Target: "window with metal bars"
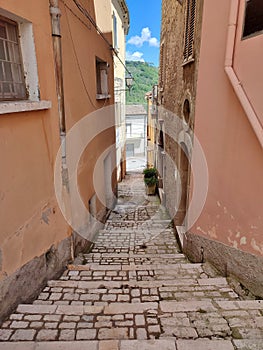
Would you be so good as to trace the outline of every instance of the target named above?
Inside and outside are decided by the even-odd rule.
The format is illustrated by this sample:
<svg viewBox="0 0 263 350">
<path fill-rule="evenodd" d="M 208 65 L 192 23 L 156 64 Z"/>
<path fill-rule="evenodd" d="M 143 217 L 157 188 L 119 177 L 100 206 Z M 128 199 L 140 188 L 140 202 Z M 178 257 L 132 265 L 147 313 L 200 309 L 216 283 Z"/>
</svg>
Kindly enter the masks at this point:
<svg viewBox="0 0 263 350">
<path fill-rule="evenodd" d="M 263 1 L 261 0 L 246 0 L 246 4 L 245 19 L 243 34 L 243 38 L 263 33 Z"/>
<path fill-rule="evenodd" d="M 21 56 L 20 49 L 17 23 L 3 17 L 0 17 L 0 100 L 19 100 L 27 98 Z"/>
<path fill-rule="evenodd" d="M 193 59 L 194 57 L 194 37 L 195 33 L 196 13 L 196 0 L 187 0 L 186 24 L 185 29 L 185 34 L 184 51 L 183 56 L 184 58 L 184 62 L 188 62 L 188 61 Z"/>
</svg>

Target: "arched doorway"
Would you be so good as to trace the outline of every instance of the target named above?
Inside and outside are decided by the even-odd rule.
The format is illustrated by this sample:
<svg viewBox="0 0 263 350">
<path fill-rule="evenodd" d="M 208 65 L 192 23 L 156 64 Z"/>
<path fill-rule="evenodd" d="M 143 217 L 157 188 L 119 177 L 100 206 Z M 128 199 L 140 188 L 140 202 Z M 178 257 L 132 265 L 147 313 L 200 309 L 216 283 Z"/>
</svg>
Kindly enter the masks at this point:
<svg viewBox="0 0 263 350">
<path fill-rule="evenodd" d="M 190 119 L 190 103 L 188 99 L 185 99 L 183 107 L 183 115 L 185 120 L 188 125 L 189 125 Z"/>
<path fill-rule="evenodd" d="M 180 143 L 179 158 L 179 170 L 181 182 L 180 190 L 181 194 L 179 205 L 176 217 L 177 217 L 177 225 L 180 225 L 185 226 L 185 219 L 187 211 L 188 203 L 189 182 L 190 170 L 189 153 L 187 147 L 185 143 Z"/>
</svg>

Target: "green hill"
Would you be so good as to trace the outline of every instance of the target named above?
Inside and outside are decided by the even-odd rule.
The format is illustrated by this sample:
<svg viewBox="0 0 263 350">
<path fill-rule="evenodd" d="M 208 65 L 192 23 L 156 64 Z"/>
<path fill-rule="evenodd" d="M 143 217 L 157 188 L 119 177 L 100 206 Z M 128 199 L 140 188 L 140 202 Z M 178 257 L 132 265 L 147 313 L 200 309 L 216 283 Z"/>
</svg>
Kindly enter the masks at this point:
<svg viewBox="0 0 263 350">
<path fill-rule="evenodd" d="M 127 68 L 131 73 L 134 79 L 133 88 L 132 86 L 131 93 L 126 93 L 126 104 L 145 104 L 145 99 L 144 97 L 146 92 L 152 91 L 152 86 L 158 83 L 158 68 L 149 63 L 144 62 L 130 61 L 126 61 Z"/>
</svg>

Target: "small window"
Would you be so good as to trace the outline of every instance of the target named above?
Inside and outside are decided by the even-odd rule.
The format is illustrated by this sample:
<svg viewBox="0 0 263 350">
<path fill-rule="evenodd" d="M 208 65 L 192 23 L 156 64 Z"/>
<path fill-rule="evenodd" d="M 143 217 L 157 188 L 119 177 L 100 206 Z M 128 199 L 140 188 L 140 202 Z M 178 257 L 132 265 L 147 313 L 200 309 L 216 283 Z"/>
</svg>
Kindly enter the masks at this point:
<svg viewBox="0 0 263 350">
<path fill-rule="evenodd" d="M 18 31 L 18 27 L 16 23 L 8 19 L 0 17 L 0 100 L 19 100 L 27 98 L 21 57 L 19 40 Z"/>
<path fill-rule="evenodd" d="M 109 98 L 108 83 L 108 67 L 109 67 L 108 63 L 105 62 L 97 58 L 96 61 L 96 69 L 97 89 L 97 94 L 96 98 L 98 99 L 102 99 Z"/>
<path fill-rule="evenodd" d="M 184 62 L 187 62 L 193 60 L 194 56 L 194 36 L 195 32 L 196 14 L 196 0 L 187 0 L 187 5 L 186 22 L 185 33 L 184 54 Z"/>
<path fill-rule="evenodd" d="M 250 36 L 254 34 L 258 34 L 263 33 L 263 4 L 262 0 L 247 0 L 246 2 L 245 19 L 243 35 L 243 38 Z"/>
<path fill-rule="evenodd" d="M 126 155 L 127 159 L 129 157 L 134 157 L 135 153 L 134 148 L 134 144 L 126 144 Z"/>
<path fill-rule="evenodd" d="M 113 36 L 114 34 L 113 41 L 114 39 L 113 45 L 116 50 L 118 50 L 118 31 L 117 22 L 117 18 L 114 12 L 113 15 Z"/>
<path fill-rule="evenodd" d="M 132 124 L 130 123 L 126 123 L 126 133 L 127 137 L 132 137 Z"/>
</svg>

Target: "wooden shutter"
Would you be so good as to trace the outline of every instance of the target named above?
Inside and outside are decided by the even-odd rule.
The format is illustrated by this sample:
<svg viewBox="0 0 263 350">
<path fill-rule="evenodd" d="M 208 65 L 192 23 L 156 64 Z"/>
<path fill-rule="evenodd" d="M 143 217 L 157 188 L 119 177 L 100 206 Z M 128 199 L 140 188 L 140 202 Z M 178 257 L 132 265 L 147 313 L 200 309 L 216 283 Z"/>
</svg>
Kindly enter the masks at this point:
<svg viewBox="0 0 263 350">
<path fill-rule="evenodd" d="M 184 56 L 184 61 L 188 61 L 189 59 L 193 58 L 194 54 L 194 37 L 195 33 L 196 13 L 196 0 L 188 0 L 187 2 L 186 23 L 185 31 Z"/>
</svg>

